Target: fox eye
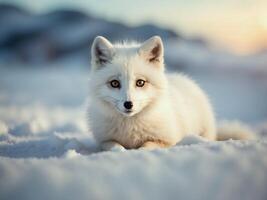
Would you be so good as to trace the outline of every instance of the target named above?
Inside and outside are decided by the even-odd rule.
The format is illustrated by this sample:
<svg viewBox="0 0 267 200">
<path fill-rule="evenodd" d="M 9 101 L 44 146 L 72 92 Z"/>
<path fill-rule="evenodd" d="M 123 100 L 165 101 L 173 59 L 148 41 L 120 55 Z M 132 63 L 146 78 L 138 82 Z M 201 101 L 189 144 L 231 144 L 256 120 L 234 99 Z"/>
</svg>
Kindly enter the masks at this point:
<svg viewBox="0 0 267 200">
<path fill-rule="evenodd" d="M 120 82 L 117 80 L 113 80 L 111 81 L 110 82 L 110 86 L 114 88 L 120 88 Z"/>
<path fill-rule="evenodd" d="M 144 86 L 146 81 L 141 79 L 138 79 L 136 82 L 136 86 L 139 87 L 143 87 Z"/>
</svg>

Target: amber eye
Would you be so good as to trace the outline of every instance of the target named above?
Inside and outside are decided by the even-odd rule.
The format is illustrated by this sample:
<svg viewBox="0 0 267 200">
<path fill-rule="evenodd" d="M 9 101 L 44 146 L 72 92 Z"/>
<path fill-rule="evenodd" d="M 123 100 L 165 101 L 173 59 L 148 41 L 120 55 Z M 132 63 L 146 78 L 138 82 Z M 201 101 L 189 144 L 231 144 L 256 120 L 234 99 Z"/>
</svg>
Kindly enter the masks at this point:
<svg viewBox="0 0 267 200">
<path fill-rule="evenodd" d="M 138 79 L 136 82 L 136 86 L 139 87 L 143 87 L 144 86 L 146 81 L 141 79 Z"/>
<path fill-rule="evenodd" d="M 111 87 L 116 88 L 120 88 L 120 82 L 117 80 L 114 80 L 110 81 L 110 83 Z"/>
</svg>

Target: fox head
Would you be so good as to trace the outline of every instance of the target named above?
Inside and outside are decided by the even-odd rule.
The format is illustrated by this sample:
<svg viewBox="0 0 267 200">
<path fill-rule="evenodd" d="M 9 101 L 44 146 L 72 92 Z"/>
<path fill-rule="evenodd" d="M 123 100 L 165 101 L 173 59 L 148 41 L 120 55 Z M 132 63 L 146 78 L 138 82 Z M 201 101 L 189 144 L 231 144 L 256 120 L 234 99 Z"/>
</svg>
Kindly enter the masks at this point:
<svg viewBox="0 0 267 200">
<path fill-rule="evenodd" d="M 164 67 L 163 46 L 161 38 L 157 36 L 152 37 L 143 43 L 142 44 L 130 43 L 113 44 L 105 38 L 101 36 L 97 36 L 94 40 L 91 50 L 91 66 L 90 89 L 93 97 L 96 101 L 98 108 L 108 115 L 112 113 L 118 113 L 128 117 L 136 115 L 156 102 L 166 86 L 166 78 L 164 74 Z"/>
</svg>

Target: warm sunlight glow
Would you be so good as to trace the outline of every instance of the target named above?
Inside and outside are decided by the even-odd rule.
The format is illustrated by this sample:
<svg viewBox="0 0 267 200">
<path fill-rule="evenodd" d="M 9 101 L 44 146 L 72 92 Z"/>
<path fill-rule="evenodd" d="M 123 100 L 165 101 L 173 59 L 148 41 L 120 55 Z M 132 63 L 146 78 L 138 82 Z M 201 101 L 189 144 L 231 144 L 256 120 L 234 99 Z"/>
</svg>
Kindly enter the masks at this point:
<svg viewBox="0 0 267 200">
<path fill-rule="evenodd" d="M 133 26 L 138 26 L 142 24 L 153 24 L 174 30 L 178 33 L 187 37 L 194 36 L 210 41 L 214 44 L 240 54 L 244 54 L 257 52 L 267 48 L 267 0 L 223 0 L 219 1 L 209 0 L 196 0 L 192 1 L 174 0 L 159 1 L 149 0 L 145 1 L 141 0 L 127 1 L 127 9 L 125 9 L 125 0 L 110 0 L 105 2 L 93 0 L 75 0 L 77 1 L 66 0 L 62 1 L 58 0 L 40 0 L 36 1 L 28 0 L 8 0 L 32 9 L 36 12 L 44 13 L 61 7 L 81 10 L 108 20 L 121 22 Z"/>
<path fill-rule="evenodd" d="M 266 31 L 267 31 L 267 14 L 262 14 L 259 18 L 259 23 L 262 28 Z"/>
</svg>

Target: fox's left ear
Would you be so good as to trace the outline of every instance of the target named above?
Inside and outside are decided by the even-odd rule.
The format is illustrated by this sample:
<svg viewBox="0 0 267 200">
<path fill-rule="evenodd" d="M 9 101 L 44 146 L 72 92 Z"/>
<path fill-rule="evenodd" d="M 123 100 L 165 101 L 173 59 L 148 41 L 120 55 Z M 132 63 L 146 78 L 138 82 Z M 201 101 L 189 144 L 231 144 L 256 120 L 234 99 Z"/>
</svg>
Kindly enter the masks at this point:
<svg viewBox="0 0 267 200">
<path fill-rule="evenodd" d="M 164 52 L 163 45 L 161 38 L 158 36 L 154 36 L 144 42 L 139 49 L 138 53 L 148 61 L 148 62 L 156 64 L 163 64 L 164 60 L 163 56 Z"/>
</svg>

